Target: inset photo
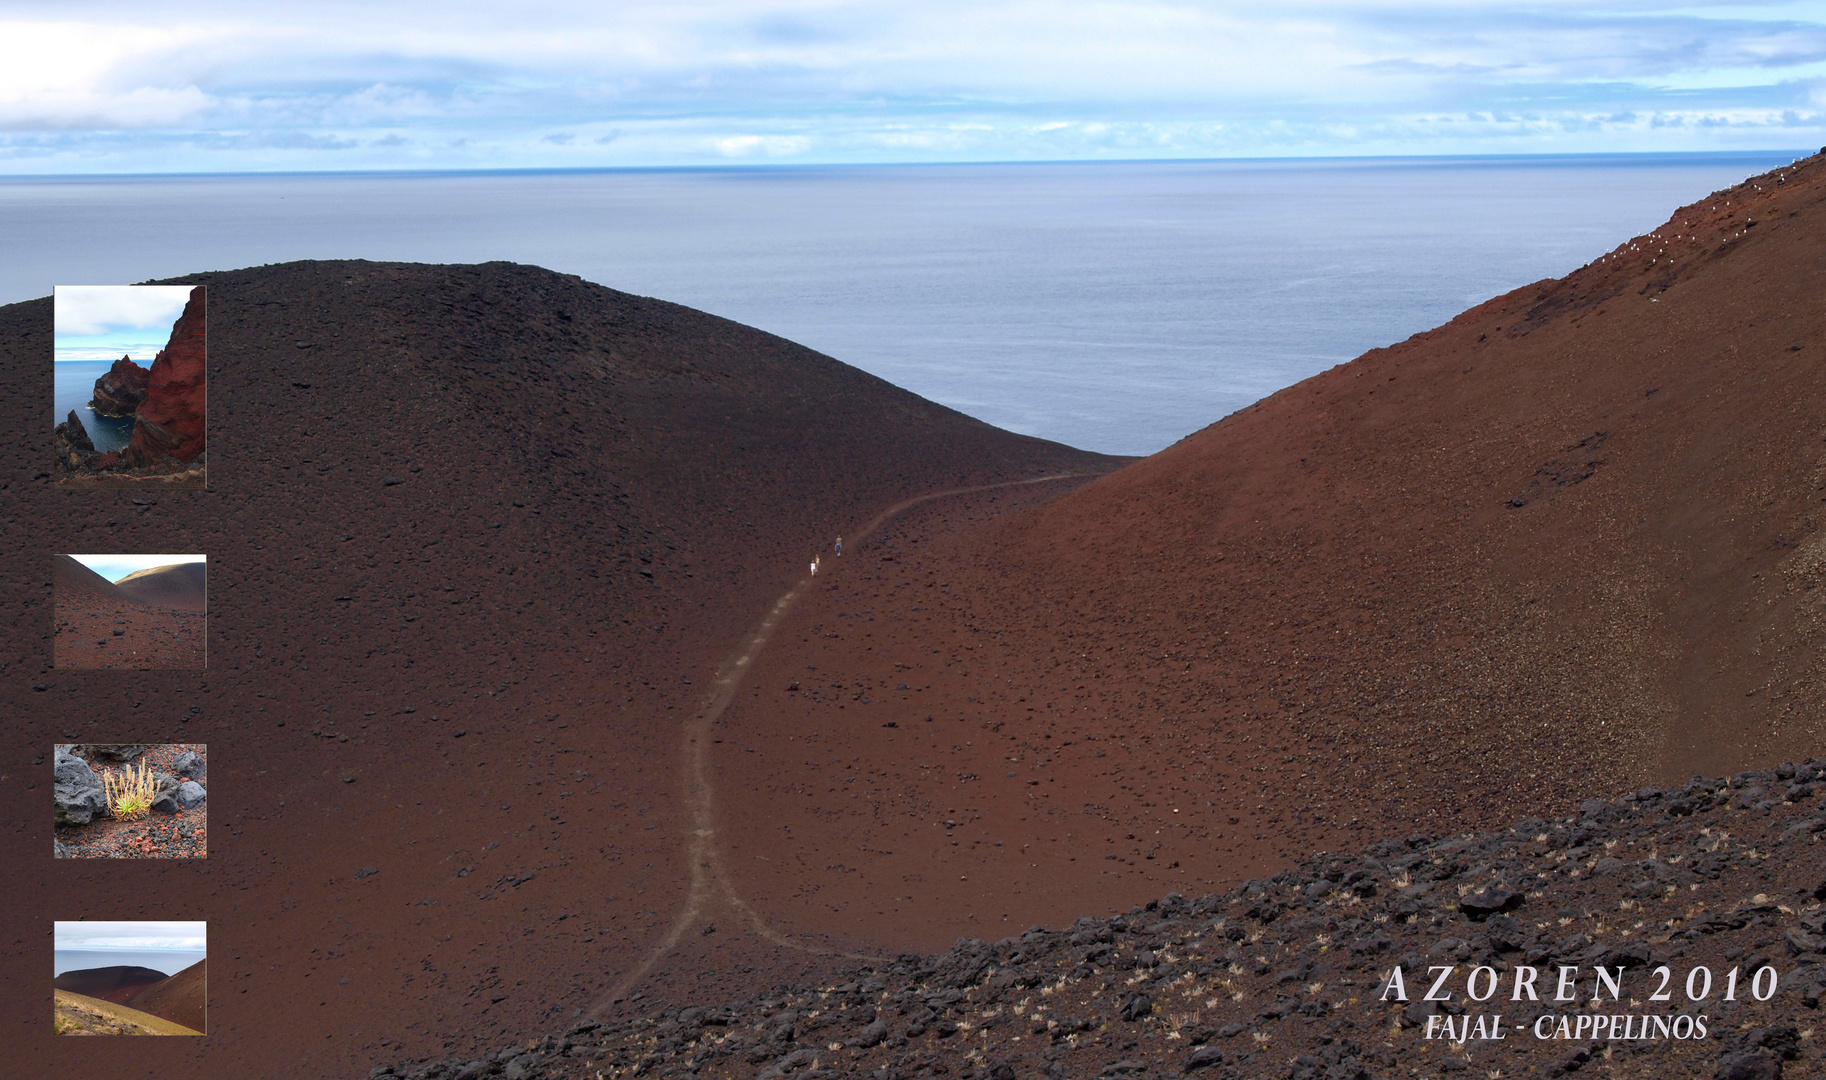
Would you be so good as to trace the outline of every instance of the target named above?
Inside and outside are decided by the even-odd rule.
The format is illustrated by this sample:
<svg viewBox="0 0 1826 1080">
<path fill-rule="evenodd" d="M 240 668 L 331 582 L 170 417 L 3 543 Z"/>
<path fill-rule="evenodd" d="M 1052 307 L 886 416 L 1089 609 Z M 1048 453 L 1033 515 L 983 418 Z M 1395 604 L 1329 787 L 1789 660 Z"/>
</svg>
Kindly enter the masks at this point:
<svg viewBox="0 0 1826 1080">
<path fill-rule="evenodd" d="M 55 858 L 207 858 L 207 749 L 205 744 L 57 744 L 53 751 L 54 851 Z"/>
<path fill-rule="evenodd" d="M 206 356 L 205 291 L 203 286 L 110 285 L 102 286 L 57 286 L 54 291 L 53 404 L 54 477 L 60 485 L 143 489 L 202 488 L 206 482 Z"/>
<path fill-rule="evenodd" d="M 57 921 L 54 925 L 54 1034 L 61 1035 L 201 1035 L 206 1033 L 206 923 L 201 921 Z"/>
<path fill-rule="evenodd" d="M 204 669 L 206 658 L 206 555 L 197 554 L 58 554 L 53 556 L 54 619 L 53 666 L 57 668 L 90 669 L 110 668 L 147 670 Z"/>
</svg>

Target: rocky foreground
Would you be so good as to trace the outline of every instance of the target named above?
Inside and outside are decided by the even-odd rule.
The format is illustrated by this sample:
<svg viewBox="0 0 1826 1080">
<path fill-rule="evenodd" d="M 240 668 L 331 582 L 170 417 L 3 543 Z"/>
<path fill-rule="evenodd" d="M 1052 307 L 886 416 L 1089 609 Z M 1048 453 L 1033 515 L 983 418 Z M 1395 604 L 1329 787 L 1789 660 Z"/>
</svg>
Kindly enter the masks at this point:
<svg viewBox="0 0 1826 1080">
<path fill-rule="evenodd" d="M 1583 803 L 1579 815 L 1551 821 L 1527 818 L 1498 833 L 1385 840 L 1356 855 L 1321 853 L 1297 870 L 1192 901 L 1175 894 L 1109 919 L 1085 917 L 1063 930 L 1037 928 L 993 943 L 963 939 L 947 954 L 856 966 L 841 982 L 604 1023 L 591 1020 L 481 1058 L 380 1065 L 368 1075 L 428 1080 L 716 1076 L 817 1080 L 840 1076 L 981 1078 L 1196 1076 L 1344 1080 L 1405 1075 L 1723 1077 L 1821 1076 L 1825 1059 L 1814 1030 L 1826 976 L 1826 858 L 1819 840 L 1826 831 L 1826 764 L 1812 762 Z"/>
</svg>

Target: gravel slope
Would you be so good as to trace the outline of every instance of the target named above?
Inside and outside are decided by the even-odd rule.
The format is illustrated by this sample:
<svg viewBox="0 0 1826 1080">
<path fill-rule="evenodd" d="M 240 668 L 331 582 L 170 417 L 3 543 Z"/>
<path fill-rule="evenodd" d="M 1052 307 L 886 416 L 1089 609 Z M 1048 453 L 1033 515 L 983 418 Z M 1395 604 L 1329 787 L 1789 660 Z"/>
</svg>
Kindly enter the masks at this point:
<svg viewBox="0 0 1826 1080">
<path fill-rule="evenodd" d="M 1394 1076 L 1813 1077 L 1826 1065 L 1814 1028 L 1826 982 L 1825 763 L 1809 762 L 1585 802 L 1576 816 L 1524 819 L 1501 831 L 1385 839 L 1355 854 L 1317 854 L 1298 869 L 1195 900 L 1172 894 L 1113 917 L 1084 917 L 1067 927 L 1033 929 L 992 943 L 966 938 L 946 953 L 851 966 L 828 981 L 735 1001 L 710 1001 L 604 1024 L 589 1020 L 481 1057 L 377 1065 L 370 1079 L 699 1077 L 898 1078 L 1122 1077 L 1196 1076 L 1344 1080 Z M 1530 967 L 1538 1000 L 1516 1000 L 1518 973 Z M 1560 1002 L 1560 972 L 1571 967 L 1571 1001 Z M 1448 969 L 1440 1000 L 1427 1000 L 1438 971 Z M 1390 987 L 1397 966 L 1408 1001 Z M 1603 967 L 1621 994 L 1596 977 Z"/>
</svg>

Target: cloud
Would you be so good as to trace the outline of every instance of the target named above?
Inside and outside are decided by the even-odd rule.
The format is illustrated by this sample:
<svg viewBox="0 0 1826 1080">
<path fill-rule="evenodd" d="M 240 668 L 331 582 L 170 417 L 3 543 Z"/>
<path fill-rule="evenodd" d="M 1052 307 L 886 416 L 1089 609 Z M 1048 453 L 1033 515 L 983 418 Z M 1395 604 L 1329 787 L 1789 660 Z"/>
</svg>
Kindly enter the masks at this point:
<svg viewBox="0 0 1826 1080">
<path fill-rule="evenodd" d="M 59 950 L 120 951 L 166 951 L 206 952 L 206 922 L 185 922 L 55 921 L 54 926 L 54 948 Z"/>
<path fill-rule="evenodd" d="M 0 22 L 0 126 L 15 130 L 58 128 L 142 128 L 184 123 L 209 107 L 209 96 L 187 80 L 137 71 L 151 57 L 165 55 L 205 33 L 123 22 L 32 21 L 15 19 Z"/>
<path fill-rule="evenodd" d="M 177 20 L 155 21 L 144 6 L 101 0 L 72 9 L 40 0 L 15 0 L 0 24 L 0 169 L 111 169 L 137 146 L 159 151 L 153 169 L 198 150 L 206 167 L 376 167 L 403 161 L 451 167 L 682 163 L 728 159 L 853 160 L 894 146 L 915 158 L 970 151 L 1000 158 L 1092 145 L 1082 124 L 1111 124 L 1101 147 L 1148 145 L 1140 126 L 1224 125 L 1225 145 L 1252 152 L 1238 137 L 1260 131 L 1331 132 L 1331 153 L 1364 148 L 1364 132 L 1394 132 L 1415 114 L 1526 111 L 1553 118 L 1541 131 L 1591 131 L 1592 114 L 1757 105 L 1817 115 L 1826 73 L 1826 21 L 1815 2 L 1675 7 L 1638 0 L 1388 4 L 1339 0 L 1254 5 L 1236 0 L 933 0 L 915 5 L 879 0 L 631 0 L 613 5 L 564 0 L 529 10 L 458 0 L 427 20 L 421 7 L 197 0 Z M 986 124 L 985 136 L 957 136 L 958 124 Z M 1414 151 L 1439 152 L 1443 145 L 1421 138 Z M 1048 136 L 1033 123 L 1067 123 Z"/>
<path fill-rule="evenodd" d="M 752 31 L 758 40 L 771 44 L 801 45 L 815 43 L 828 43 L 842 40 L 843 35 L 834 29 L 803 18 L 785 15 L 769 15 L 752 24 Z"/>
<path fill-rule="evenodd" d="M 55 287 L 54 312 L 54 333 L 58 336 L 84 336 L 100 334 L 112 330 L 160 330 L 165 337 L 181 313 L 190 295 L 191 286 L 183 286 L 61 285 Z"/>
<path fill-rule="evenodd" d="M 801 135 L 734 135 L 712 140 L 717 152 L 727 157 L 784 157 L 802 154 L 811 144 L 811 138 Z"/>
</svg>

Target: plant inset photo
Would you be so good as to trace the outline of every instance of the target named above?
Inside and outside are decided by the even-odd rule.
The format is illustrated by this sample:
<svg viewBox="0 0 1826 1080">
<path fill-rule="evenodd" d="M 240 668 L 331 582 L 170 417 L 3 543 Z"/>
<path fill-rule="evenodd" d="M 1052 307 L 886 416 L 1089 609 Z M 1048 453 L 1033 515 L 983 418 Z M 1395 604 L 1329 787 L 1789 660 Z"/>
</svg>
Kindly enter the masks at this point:
<svg viewBox="0 0 1826 1080">
<path fill-rule="evenodd" d="M 54 854 L 56 858 L 205 858 L 207 854 L 207 750 L 205 744 L 57 744 L 53 752 Z"/>
<path fill-rule="evenodd" d="M 54 471 L 58 484 L 99 487 L 202 488 L 205 484 L 205 303 L 203 286 L 121 286 L 57 286 L 54 299 Z"/>
<path fill-rule="evenodd" d="M 196 554 L 61 554 L 53 556 L 54 619 L 53 666 L 59 668 L 202 669 L 206 659 L 207 556 Z"/>
<path fill-rule="evenodd" d="M 60 1035 L 203 1035 L 206 1030 L 206 923 L 199 921 L 57 921 L 54 925 L 54 1033 Z"/>
</svg>

